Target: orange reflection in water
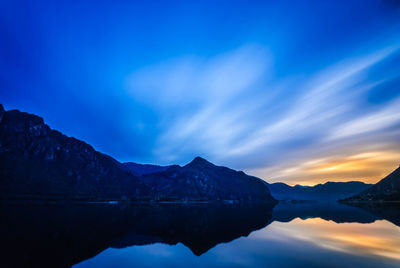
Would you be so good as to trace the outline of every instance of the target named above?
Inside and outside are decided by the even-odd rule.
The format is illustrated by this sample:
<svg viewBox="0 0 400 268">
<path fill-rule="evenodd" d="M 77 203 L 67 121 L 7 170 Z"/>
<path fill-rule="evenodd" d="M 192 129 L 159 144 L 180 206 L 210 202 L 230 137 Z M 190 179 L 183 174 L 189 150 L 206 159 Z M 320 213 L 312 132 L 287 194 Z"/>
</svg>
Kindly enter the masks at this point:
<svg viewBox="0 0 400 268">
<path fill-rule="evenodd" d="M 384 220 L 380 220 L 370 224 L 352 223 L 336 223 L 332 221 L 328 221 L 318 218 L 303 220 L 298 218 L 288 223 L 274 222 L 267 228 L 269 237 L 271 233 L 278 233 L 283 236 L 275 239 L 284 240 L 288 240 L 293 239 L 305 241 L 313 244 L 331 250 L 339 251 L 351 254 L 364 255 L 373 255 L 393 259 L 400 260 L 400 227 L 396 226 L 391 223 Z"/>
</svg>

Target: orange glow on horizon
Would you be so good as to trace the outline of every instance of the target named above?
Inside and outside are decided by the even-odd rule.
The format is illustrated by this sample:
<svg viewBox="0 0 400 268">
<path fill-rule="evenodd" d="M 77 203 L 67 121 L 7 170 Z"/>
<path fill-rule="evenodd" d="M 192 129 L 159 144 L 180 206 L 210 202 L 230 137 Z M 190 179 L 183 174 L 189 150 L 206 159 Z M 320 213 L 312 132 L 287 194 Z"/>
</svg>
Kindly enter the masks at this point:
<svg viewBox="0 0 400 268">
<path fill-rule="evenodd" d="M 254 170 L 249 171 L 250 174 L 261 177 L 268 182 L 284 182 L 290 185 L 294 185 L 298 184 L 308 186 L 312 186 L 329 181 L 345 182 L 346 181 L 362 181 L 366 183 L 376 183 L 390 173 L 399 166 L 400 160 L 400 152 L 391 150 L 381 150 L 377 151 L 371 151 L 343 156 L 328 157 L 324 158 L 306 159 L 302 162 L 278 167 Z"/>
</svg>

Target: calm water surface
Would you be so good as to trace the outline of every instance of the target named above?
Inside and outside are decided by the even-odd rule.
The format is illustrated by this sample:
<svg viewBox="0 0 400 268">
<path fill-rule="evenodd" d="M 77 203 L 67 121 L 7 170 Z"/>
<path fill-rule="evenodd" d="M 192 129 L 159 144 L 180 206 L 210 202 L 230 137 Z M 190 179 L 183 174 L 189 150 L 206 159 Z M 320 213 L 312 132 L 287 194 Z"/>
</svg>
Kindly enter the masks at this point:
<svg viewBox="0 0 400 268">
<path fill-rule="evenodd" d="M 358 208 L 337 204 L 280 204 L 274 207 L 264 206 L 149 206 L 133 207 L 78 205 L 2 204 L 2 215 L 8 217 L 1 220 L 2 248 L 2 267 L 143 267 L 400 267 L 400 227 L 399 206 L 370 206 Z"/>
</svg>

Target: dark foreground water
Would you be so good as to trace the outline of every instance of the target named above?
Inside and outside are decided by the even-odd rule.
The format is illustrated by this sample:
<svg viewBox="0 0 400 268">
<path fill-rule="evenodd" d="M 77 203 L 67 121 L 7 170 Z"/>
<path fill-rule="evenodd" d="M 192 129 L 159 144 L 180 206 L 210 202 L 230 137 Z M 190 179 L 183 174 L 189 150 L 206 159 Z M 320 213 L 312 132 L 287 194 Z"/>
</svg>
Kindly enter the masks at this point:
<svg viewBox="0 0 400 268">
<path fill-rule="evenodd" d="M 266 205 L 239 206 L 221 205 L 187 205 L 129 206 L 110 205 L 44 204 L 25 202 L 1 202 L 0 206 L 1 212 L 0 232 L 1 238 L 0 267 L 168 267 L 366 267 L 400 267 L 400 208 L 396 205 L 365 205 L 359 208 L 336 204 L 279 204 L 274 207 Z"/>
</svg>

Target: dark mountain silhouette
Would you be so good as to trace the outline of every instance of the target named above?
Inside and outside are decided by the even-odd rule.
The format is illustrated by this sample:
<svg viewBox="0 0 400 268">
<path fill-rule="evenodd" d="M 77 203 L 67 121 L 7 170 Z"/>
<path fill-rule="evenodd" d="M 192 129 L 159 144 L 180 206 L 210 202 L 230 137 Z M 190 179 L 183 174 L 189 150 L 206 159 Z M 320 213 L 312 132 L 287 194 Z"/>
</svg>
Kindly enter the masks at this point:
<svg viewBox="0 0 400 268">
<path fill-rule="evenodd" d="M 68 137 L 52 129 L 44 123 L 43 118 L 16 110 L 5 111 L 0 104 L 0 198 L 49 199 L 106 200 L 161 201 L 217 201 L 240 202 L 275 202 L 266 185 L 262 180 L 228 168 L 216 166 L 203 159 L 198 157 L 184 167 L 176 166 L 165 167 L 147 166 L 136 166 L 136 172 L 133 164 L 123 164 L 108 156 L 96 151 L 89 145 L 72 137 Z M 148 174 L 152 169 L 159 172 Z"/>
<path fill-rule="evenodd" d="M 258 178 L 246 175 L 243 171 L 237 171 L 224 167 L 215 165 L 200 157 L 197 157 L 186 165 L 182 167 L 178 166 L 173 166 L 162 172 L 153 173 L 142 176 L 144 183 L 159 195 L 160 199 L 170 198 L 178 200 L 184 200 L 188 197 L 198 200 L 228 200 L 244 202 L 258 202 L 262 201 L 275 202 L 275 199 L 271 195 L 265 182 Z"/>
<path fill-rule="evenodd" d="M 400 167 L 399 167 L 387 176 L 377 183 L 373 185 L 364 191 L 358 194 L 346 199 L 342 200 L 342 202 L 374 202 L 379 201 L 377 202 L 388 201 L 400 201 Z"/>
<path fill-rule="evenodd" d="M 284 183 L 275 183 L 269 184 L 269 188 L 273 196 L 278 200 L 302 200 L 325 201 L 336 201 L 353 195 L 359 193 L 364 190 L 371 186 L 371 184 L 366 184 L 362 182 L 354 181 L 348 182 L 328 182 L 323 184 L 319 184 L 314 186 L 305 186 L 297 185 L 292 187 Z"/>
<path fill-rule="evenodd" d="M 6 111 L 0 105 L 0 197 L 5 198 L 9 197 L 55 199 L 120 199 L 125 197 L 131 199 L 145 199 L 150 197 L 151 191 L 138 178 L 130 173 L 121 163 L 106 155 L 96 151 L 89 145 L 72 137 L 68 137 L 52 129 L 44 123 L 43 118 L 16 110 Z"/>
<path fill-rule="evenodd" d="M 136 245 L 146 245 L 154 243 L 161 243 L 173 245 L 181 243 L 187 247 L 196 255 L 201 255 L 220 243 L 226 243 L 242 236 L 247 236 L 253 231 L 265 227 L 271 219 L 273 205 L 269 204 L 246 205 L 234 206 L 221 204 L 217 205 L 192 205 L 188 206 L 176 205 L 134 206 L 87 205 L 47 204 L 24 202 L 0 203 L 0 212 L 2 216 L 0 223 L 1 250 L 0 255 L 0 267 L 68 267 L 90 258 L 109 248 L 121 248 Z"/>
<path fill-rule="evenodd" d="M 162 166 L 150 164 L 142 164 L 131 162 L 127 162 L 122 164 L 129 169 L 134 175 L 139 176 L 152 173 L 161 172 L 173 166 Z"/>
</svg>

